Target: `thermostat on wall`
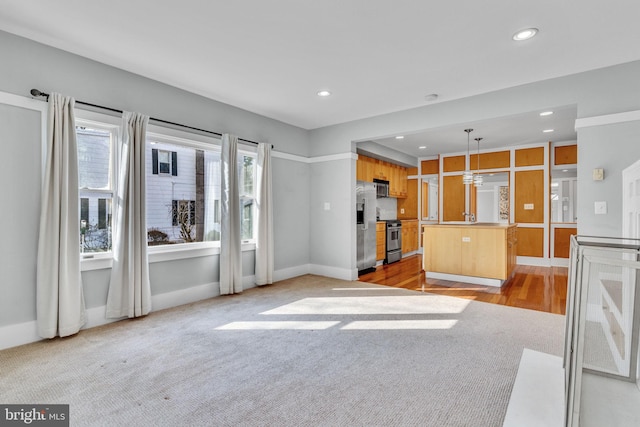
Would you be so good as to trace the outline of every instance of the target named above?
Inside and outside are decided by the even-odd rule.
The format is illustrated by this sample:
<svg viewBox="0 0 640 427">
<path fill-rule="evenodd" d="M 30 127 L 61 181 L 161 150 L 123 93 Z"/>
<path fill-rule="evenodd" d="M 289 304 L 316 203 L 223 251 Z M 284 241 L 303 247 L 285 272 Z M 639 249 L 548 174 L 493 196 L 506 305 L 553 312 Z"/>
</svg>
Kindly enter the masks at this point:
<svg viewBox="0 0 640 427">
<path fill-rule="evenodd" d="M 592 173 L 593 177 L 593 180 L 596 181 L 603 180 L 604 178 L 604 172 L 603 168 L 595 168 Z"/>
</svg>

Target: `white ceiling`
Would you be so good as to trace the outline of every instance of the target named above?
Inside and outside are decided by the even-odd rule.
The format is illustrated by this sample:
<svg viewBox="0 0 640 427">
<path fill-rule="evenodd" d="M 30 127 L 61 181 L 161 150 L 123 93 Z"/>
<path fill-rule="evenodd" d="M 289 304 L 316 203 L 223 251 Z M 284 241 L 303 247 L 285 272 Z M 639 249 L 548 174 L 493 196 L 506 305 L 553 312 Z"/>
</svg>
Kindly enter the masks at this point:
<svg viewBox="0 0 640 427">
<path fill-rule="evenodd" d="M 540 116 L 541 111 L 534 111 L 529 113 L 476 122 L 469 122 L 455 126 L 433 129 L 420 133 L 397 135 L 404 137 L 400 139 L 392 137 L 373 140 L 378 144 L 410 155 L 418 158 L 433 156 L 443 153 L 466 152 L 467 148 L 467 134 L 464 130 L 469 128 L 473 130 L 469 135 L 471 153 L 477 152 L 478 146 L 474 138 L 483 138 L 480 142 L 480 151 L 516 145 L 524 145 L 549 141 L 559 142 L 576 140 L 576 133 L 574 127 L 577 115 L 576 106 L 564 106 L 548 109 L 554 113 L 547 116 Z M 546 130 L 553 130 L 553 132 L 543 132 Z"/>
<path fill-rule="evenodd" d="M 117 0 L 88 2 L 84 0 L 0 0 L 0 29 L 115 66 L 232 105 L 306 129 L 311 129 L 425 105 L 426 94 L 437 93 L 442 102 L 518 85 L 640 59 L 640 0 L 540 0 L 536 1 L 486 0 L 429 1 L 425 0 L 246 0 L 228 1 L 179 0 Z M 514 32 L 525 27 L 537 27 L 540 31 L 536 38 L 518 44 L 510 38 Z M 321 89 L 329 89 L 334 95 L 323 99 L 315 95 Z M 502 137 L 485 132 L 487 146 Z M 456 129 L 455 141 L 466 137 L 461 129 Z"/>
</svg>

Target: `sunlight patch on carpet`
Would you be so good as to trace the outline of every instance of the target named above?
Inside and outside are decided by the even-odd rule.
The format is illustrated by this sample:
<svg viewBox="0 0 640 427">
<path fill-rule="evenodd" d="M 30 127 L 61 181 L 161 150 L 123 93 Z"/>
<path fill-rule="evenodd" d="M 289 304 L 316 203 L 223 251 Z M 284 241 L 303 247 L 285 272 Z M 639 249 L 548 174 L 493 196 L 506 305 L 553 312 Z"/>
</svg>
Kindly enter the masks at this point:
<svg viewBox="0 0 640 427">
<path fill-rule="evenodd" d="M 425 295 L 415 296 L 383 296 L 349 297 L 309 297 L 260 313 L 267 315 L 290 315 L 329 314 L 333 315 L 358 314 L 445 314 L 460 313 L 470 304 L 468 300 L 449 298 L 440 298 L 436 295 Z"/>
<path fill-rule="evenodd" d="M 337 321 L 237 321 L 215 328 L 215 330 L 318 330 L 327 329 L 340 323 Z"/>
<path fill-rule="evenodd" d="M 435 319 L 433 320 L 392 320 L 370 321 L 354 321 L 342 327 L 341 330 L 424 330 L 451 329 L 457 322 L 457 320 L 451 319 Z"/>
</svg>

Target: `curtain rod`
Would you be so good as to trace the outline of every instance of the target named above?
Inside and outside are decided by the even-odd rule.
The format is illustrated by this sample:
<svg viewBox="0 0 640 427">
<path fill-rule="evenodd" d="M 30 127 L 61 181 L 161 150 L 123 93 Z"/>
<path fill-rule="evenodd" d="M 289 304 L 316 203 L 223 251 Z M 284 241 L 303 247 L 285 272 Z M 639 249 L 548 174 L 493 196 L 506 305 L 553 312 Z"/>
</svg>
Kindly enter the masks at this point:
<svg viewBox="0 0 640 427">
<path fill-rule="evenodd" d="M 190 126 L 161 119 L 151 117 L 148 119 L 156 122 L 180 127 L 214 135 L 221 137 L 222 135 L 221 133 L 203 129 Z M 121 110 L 77 100 L 76 100 L 76 103 L 91 107 L 97 108 L 114 112 L 122 114 L 124 112 Z M 31 89 L 30 94 L 35 97 L 45 97 L 48 101 L 49 94 L 41 91 L 37 89 Z M 238 138 L 238 140 L 244 142 L 256 145 L 260 144 L 254 141 Z M 273 145 L 270 146 L 273 148 Z"/>
</svg>

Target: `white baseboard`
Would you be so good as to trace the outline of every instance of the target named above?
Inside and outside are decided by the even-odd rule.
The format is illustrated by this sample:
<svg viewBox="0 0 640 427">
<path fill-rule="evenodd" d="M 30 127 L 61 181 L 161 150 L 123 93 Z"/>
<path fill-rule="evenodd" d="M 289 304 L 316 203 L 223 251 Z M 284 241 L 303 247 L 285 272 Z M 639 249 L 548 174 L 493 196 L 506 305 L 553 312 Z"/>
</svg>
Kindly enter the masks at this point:
<svg viewBox="0 0 640 427">
<path fill-rule="evenodd" d="M 352 269 L 348 269 L 328 266 L 312 264 L 310 266 L 310 274 L 318 275 L 348 281 L 352 281 L 353 273 Z M 356 276 L 357 278 L 357 271 Z"/>
<path fill-rule="evenodd" d="M 548 267 L 552 266 L 551 260 L 548 258 L 531 257 L 523 256 L 517 256 L 517 264 L 522 265 L 537 266 Z"/>
<path fill-rule="evenodd" d="M 38 334 L 36 320 L 27 322 L 0 327 L 0 350 L 18 346 L 38 341 L 42 339 Z"/>
<path fill-rule="evenodd" d="M 310 274 L 311 268 L 311 264 L 303 264 L 303 265 L 292 267 L 282 269 L 274 271 L 273 278 L 275 282 L 279 281 L 308 274 Z"/>
<path fill-rule="evenodd" d="M 551 262 L 551 266 L 558 267 L 569 267 L 571 261 L 567 258 L 553 258 L 549 261 Z"/>
</svg>

